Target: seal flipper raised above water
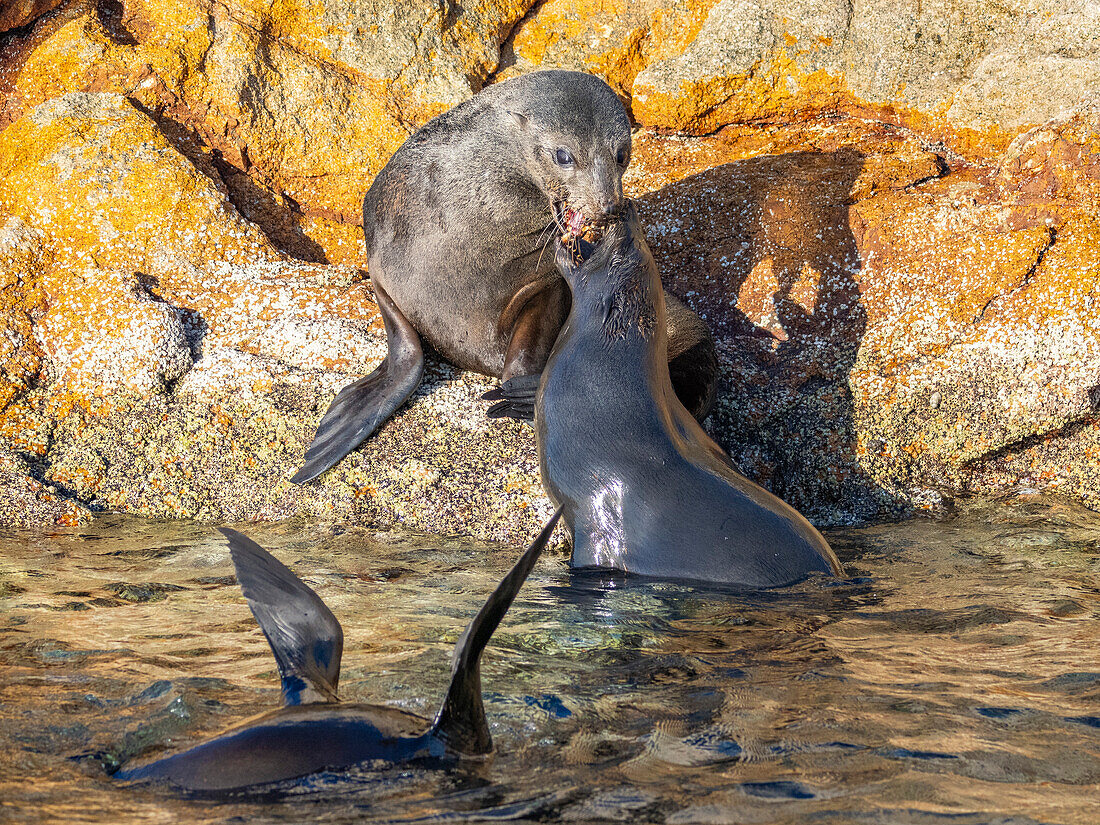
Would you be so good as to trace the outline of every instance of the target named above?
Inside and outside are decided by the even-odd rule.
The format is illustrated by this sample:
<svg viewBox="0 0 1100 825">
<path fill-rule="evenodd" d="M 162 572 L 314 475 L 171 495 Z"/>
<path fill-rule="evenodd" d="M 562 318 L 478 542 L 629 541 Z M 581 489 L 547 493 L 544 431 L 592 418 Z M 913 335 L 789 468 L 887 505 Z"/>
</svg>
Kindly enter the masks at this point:
<svg viewBox="0 0 1100 825">
<path fill-rule="evenodd" d="M 340 703 L 336 695 L 342 646 L 342 629 L 323 601 L 284 565 L 244 535 L 224 527 L 238 577 L 252 610 L 275 654 L 283 684 L 284 706 L 185 751 L 116 773 L 117 779 L 165 782 L 189 790 L 212 793 L 238 791 L 304 776 L 324 770 L 341 770 L 367 760 L 404 761 L 419 759 L 449 760 L 482 756 L 493 751 L 481 694 L 480 663 L 482 652 L 538 559 L 562 513 L 556 513 L 485 602 L 456 645 L 449 688 L 434 722 L 390 707 Z"/>
<path fill-rule="evenodd" d="M 342 626 L 319 596 L 284 565 L 248 537 L 232 529 L 223 527 L 218 529 L 229 541 L 231 556 L 241 589 L 255 618 L 271 647 L 281 678 L 284 704 L 289 706 L 317 702 L 336 701 L 343 644 Z"/>
<path fill-rule="evenodd" d="M 464 753 L 481 753 L 490 751 L 492 747 L 483 707 L 480 672 L 480 656 L 548 542 L 561 514 L 560 508 L 551 518 L 540 534 L 500 583 L 459 638 L 454 651 L 449 688 L 432 727 L 450 747 Z"/>
<path fill-rule="evenodd" d="M 556 269 L 548 245 L 559 233 L 601 226 L 622 205 L 622 177 L 631 157 L 630 119 L 614 91 L 600 79 L 586 73 L 550 70 L 523 75 L 492 86 L 427 123 L 397 150 L 372 183 L 363 203 L 363 227 L 371 280 L 385 292 L 412 330 L 405 340 L 423 339 L 459 367 L 502 378 L 492 415 L 531 416 L 533 381 L 520 379 L 540 374 L 569 310 L 569 293 Z M 397 380 L 401 366 L 396 359 L 386 365 L 388 379 L 337 397 L 294 481 L 306 482 L 340 461 L 405 400 L 408 382 Z M 681 309 L 694 323 L 670 324 L 669 347 L 677 389 L 688 409 L 701 420 L 708 413 L 717 372 L 713 341 L 702 322 L 682 305 L 670 303 L 670 319 Z M 367 401 L 361 413 L 355 407 L 361 397 Z"/>
</svg>

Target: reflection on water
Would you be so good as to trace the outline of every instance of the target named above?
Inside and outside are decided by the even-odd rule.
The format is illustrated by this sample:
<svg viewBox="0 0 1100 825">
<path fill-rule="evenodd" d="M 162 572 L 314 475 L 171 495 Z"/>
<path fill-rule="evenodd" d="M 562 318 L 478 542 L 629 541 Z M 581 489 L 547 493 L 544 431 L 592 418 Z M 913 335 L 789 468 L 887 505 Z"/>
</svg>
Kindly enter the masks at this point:
<svg viewBox="0 0 1100 825">
<path fill-rule="evenodd" d="M 133 756 L 188 745 L 280 700 L 274 662 L 235 585 L 224 541 L 206 526 L 109 518 L 82 530 L 6 533 L 0 566 L 0 819 L 11 821 L 128 822 L 477 821 L 728 823 L 1095 823 L 1100 775 L 1100 515 L 1055 502 L 1021 498 L 973 507 L 946 521 L 916 521 L 835 532 L 829 536 L 853 578 L 754 595 L 675 584 L 568 574 L 560 559 L 544 557 L 490 646 L 484 666 L 487 709 L 499 753 L 490 764 L 458 773 L 365 766 L 348 775 L 319 775 L 272 798 L 220 801 L 117 785 L 104 770 Z M 343 623 L 346 636 L 341 691 L 345 699 L 386 703 L 430 716 L 441 699 L 455 638 L 520 550 L 365 530 L 281 524 L 246 529 L 316 588 Z"/>
</svg>

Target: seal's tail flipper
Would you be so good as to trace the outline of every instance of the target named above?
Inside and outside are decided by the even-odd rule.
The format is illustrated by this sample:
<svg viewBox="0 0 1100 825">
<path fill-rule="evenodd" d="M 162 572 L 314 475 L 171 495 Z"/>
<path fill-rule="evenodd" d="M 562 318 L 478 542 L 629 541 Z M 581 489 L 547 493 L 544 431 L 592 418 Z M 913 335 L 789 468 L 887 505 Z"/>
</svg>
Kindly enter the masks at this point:
<svg viewBox="0 0 1100 825">
<path fill-rule="evenodd" d="M 444 739 L 448 750 L 454 753 L 473 755 L 487 753 L 492 750 L 492 743 L 483 707 L 480 674 L 480 657 L 486 645 L 546 546 L 563 510 L 559 509 L 493 592 L 460 637 L 456 645 L 452 667 L 452 676 L 448 691 L 433 726 L 433 731 Z"/>
<path fill-rule="evenodd" d="M 228 538 L 238 581 L 254 616 L 271 646 L 280 672 L 285 704 L 292 705 L 323 701 L 335 701 L 342 653 L 343 635 L 340 624 L 318 595 L 285 566 L 260 546 L 239 532 L 223 527 L 218 530 Z"/>
<path fill-rule="evenodd" d="M 303 484 L 314 479 L 338 463 L 364 441 L 407 400 L 420 383 L 424 365 L 423 351 L 416 330 L 376 282 L 373 287 L 387 335 L 388 353 L 382 362 L 371 374 L 344 387 L 335 398 L 320 422 L 312 443 L 307 449 L 304 463 L 291 479 L 293 483 Z"/>
</svg>

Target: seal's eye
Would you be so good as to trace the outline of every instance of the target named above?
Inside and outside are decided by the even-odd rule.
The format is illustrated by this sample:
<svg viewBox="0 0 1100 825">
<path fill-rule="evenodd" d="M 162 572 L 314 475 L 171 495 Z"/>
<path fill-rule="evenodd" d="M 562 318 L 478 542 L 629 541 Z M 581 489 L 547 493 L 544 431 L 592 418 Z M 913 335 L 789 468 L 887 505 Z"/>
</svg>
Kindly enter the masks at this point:
<svg viewBox="0 0 1100 825">
<path fill-rule="evenodd" d="M 575 162 L 574 158 L 568 150 L 564 148 L 558 148 L 556 151 L 554 156 L 557 163 L 562 166 L 572 166 Z"/>
</svg>

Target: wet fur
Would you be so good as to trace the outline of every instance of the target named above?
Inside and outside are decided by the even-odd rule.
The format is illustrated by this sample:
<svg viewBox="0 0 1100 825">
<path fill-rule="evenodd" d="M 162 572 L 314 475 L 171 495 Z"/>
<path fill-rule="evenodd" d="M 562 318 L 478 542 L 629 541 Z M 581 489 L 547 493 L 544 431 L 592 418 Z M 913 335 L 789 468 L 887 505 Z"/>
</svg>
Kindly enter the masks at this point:
<svg viewBox="0 0 1100 825">
<path fill-rule="evenodd" d="M 551 499 L 562 509 L 573 538 L 573 565 L 616 568 L 645 575 L 719 582 L 754 587 L 772 587 L 791 583 L 814 572 L 839 573 L 839 564 L 824 538 L 792 507 L 737 473 L 729 459 L 685 409 L 673 391 L 668 366 L 664 299 L 656 266 L 647 247 L 634 209 L 629 206 L 586 262 L 575 268 L 571 254 L 560 245 L 556 259 L 573 292 L 572 310 L 542 375 L 535 414 L 543 483 Z"/>
</svg>

